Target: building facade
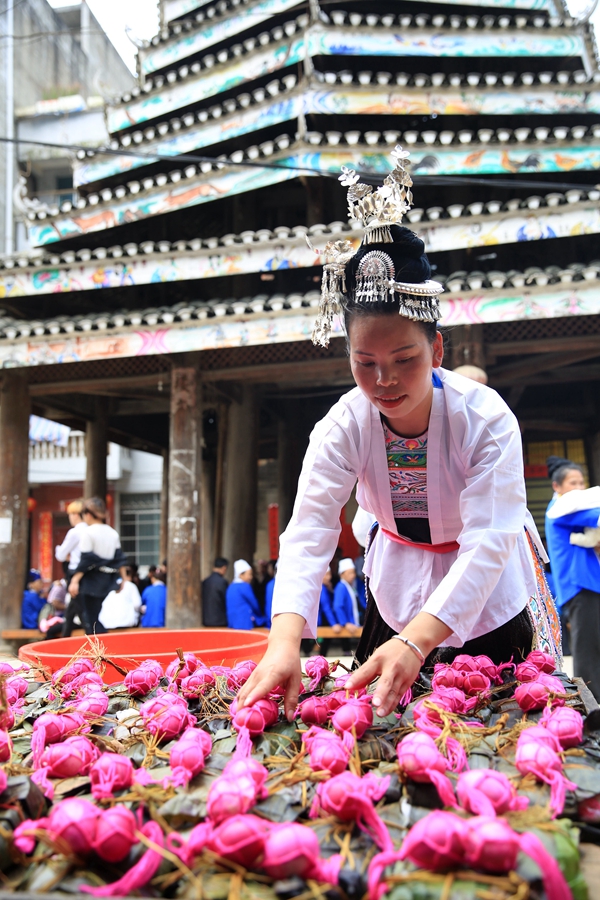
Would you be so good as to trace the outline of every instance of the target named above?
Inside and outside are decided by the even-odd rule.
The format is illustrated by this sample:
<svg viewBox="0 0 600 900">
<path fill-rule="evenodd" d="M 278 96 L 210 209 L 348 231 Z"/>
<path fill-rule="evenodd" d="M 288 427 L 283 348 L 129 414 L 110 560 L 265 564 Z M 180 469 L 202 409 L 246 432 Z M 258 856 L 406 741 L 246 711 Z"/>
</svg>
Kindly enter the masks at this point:
<svg viewBox="0 0 600 900">
<path fill-rule="evenodd" d="M 479 0 L 466 4 L 412 0 L 331 4 L 285 0 L 161 0 L 161 32 L 139 52 L 137 84 L 104 108 L 109 139 L 94 152 L 81 148 L 74 166 L 75 196 L 36 208 L 22 198 L 30 249 L 6 259 L 0 273 L 4 315 L 0 325 L 0 360 L 3 370 L 0 422 L 8 449 L 23 445 L 22 407 L 85 432 L 90 484 L 106 488 L 106 441 L 164 457 L 161 503 L 161 546 L 169 560 L 169 620 L 179 626 L 200 624 L 199 582 L 214 554 L 251 557 L 267 540 L 276 496 L 279 529 L 287 522 L 310 428 L 352 383 L 340 324 L 327 352 L 309 342 L 322 277 L 316 247 L 337 236 L 359 242 L 360 228 L 346 217 L 345 192 L 336 179 L 343 164 L 378 182 L 390 169 L 389 152 L 398 141 L 411 150 L 416 205 L 407 218 L 425 242 L 437 278 L 446 284 L 442 302 L 449 368 L 468 362 L 482 367 L 521 420 L 530 497 L 539 519 L 548 495 L 542 460 L 557 448 L 587 463 L 591 480 L 600 480 L 600 257 L 595 248 L 600 227 L 599 146 L 600 79 L 594 35 L 587 22 L 572 19 L 560 0 Z M 0 468 L 0 517 L 18 525 L 19 511 L 2 489 L 1 478 L 22 479 L 17 457 Z M 18 541 L 0 545 L 0 564 L 22 565 Z M 14 620 L 14 595 L 0 601 L 2 621 Z"/>
</svg>

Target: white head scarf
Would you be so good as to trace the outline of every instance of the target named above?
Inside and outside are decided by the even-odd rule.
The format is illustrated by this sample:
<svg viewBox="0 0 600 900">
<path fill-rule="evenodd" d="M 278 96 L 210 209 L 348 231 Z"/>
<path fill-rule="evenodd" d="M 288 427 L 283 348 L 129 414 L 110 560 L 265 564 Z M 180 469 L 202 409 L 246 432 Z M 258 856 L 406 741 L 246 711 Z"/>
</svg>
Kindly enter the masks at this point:
<svg viewBox="0 0 600 900">
<path fill-rule="evenodd" d="M 240 576 L 245 572 L 253 568 L 244 559 L 239 559 L 234 562 L 234 582 L 240 582 L 241 580 Z"/>
<path fill-rule="evenodd" d="M 355 569 L 355 563 L 353 559 L 349 558 L 344 558 L 339 562 L 338 569 L 338 573 L 340 576 L 347 571 L 351 569 Z"/>
</svg>

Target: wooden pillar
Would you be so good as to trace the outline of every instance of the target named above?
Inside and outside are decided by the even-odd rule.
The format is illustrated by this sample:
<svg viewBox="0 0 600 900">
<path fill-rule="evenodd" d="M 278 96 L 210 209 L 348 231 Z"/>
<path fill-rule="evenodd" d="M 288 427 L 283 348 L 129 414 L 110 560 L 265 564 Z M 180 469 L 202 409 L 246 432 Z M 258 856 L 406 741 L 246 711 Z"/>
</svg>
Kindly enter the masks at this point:
<svg viewBox="0 0 600 900">
<path fill-rule="evenodd" d="M 485 370 L 486 364 L 483 340 L 483 326 L 479 324 L 454 326 L 450 332 L 450 368 L 455 370 L 458 366 L 467 365 L 476 366 Z"/>
<path fill-rule="evenodd" d="M 163 461 L 161 497 L 161 513 L 160 528 L 159 551 L 160 562 L 168 558 L 168 531 L 169 501 L 169 451 L 165 450 L 162 457 Z"/>
<path fill-rule="evenodd" d="M 167 626 L 171 628 L 189 628 L 201 626 L 200 542 L 201 538 L 202 402 L 199 371 L 195 366 L 173 366 L 171 388 L 168 521 L 168 581 Z"/>
<path fill-rule="evenodd" d="M 28 488 L 29 430 L 30 400 L 28 390 L 27 373 L 21 369 L 4 370 L 0 390 L 0 570 L 2 582 L 0 593 L 0 628 L 19 628 L 21 624 L 21 607 L 28 563 L 28 512 L 27 508 Z"/>
<path fill-rule="evenodd" d="M 224 556 L 232 563 L 235 559 L 243 558 L 252 565 L 256 542 L 256 516 L 258 469 L 258 409 L 256 389 L 253 385 L 240 385 L 240 402 L 232 402 L 229 408 L 226 459 L 223 537 L 222 544 Z"/>
<path fill-rule="evenodd" d="M 284 531 L 291 517 L 294 500 L 294 468 L 293 459 L 294 455 L 293 438 L 291 431 L 290 423 L 286 417 L 282 417 L 278 423 L 278 489 L 279 523 L 280 532 Z"/>
<path fill-rule="evenodd" d="M 86 498 L 97 497 L 105 500 L 107 493 L 107 461 L 108 439 L 108 398 L 100 396 L 95 398 L 95 418 L 86 425 L 85 449 L 86 455 L 86 472 L 84 492 Z"/>
<path fill-rule="evenodd" d="M 218 421 L 218 432 L 217 455 L 215 477 L 215 488 L 212 556 L 217 557 L 223 555 L 223 531 L 226 459 L 227 447 L 227 438 L 229 418 L 229 404 L 225 402 L 220 402 L 217 411 Z"/>
</svg>

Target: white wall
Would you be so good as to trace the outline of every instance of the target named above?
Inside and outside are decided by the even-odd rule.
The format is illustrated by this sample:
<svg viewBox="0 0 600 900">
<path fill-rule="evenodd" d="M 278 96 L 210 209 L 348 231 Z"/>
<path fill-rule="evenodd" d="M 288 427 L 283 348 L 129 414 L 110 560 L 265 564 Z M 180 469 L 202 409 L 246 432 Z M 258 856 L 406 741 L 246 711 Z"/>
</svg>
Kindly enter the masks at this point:
<svg viewBox="0 0 600 900">
<path fill-rule="evenodd" d="M 122 493 L 160 493 L 162 489 L 162 479 L 163 457 L 158 455 L 136 450 L 130 450 L 130 467 L 128 471 L 124 467 L 122 475 L 115 484 L 115 489 Z"/>
</svg>

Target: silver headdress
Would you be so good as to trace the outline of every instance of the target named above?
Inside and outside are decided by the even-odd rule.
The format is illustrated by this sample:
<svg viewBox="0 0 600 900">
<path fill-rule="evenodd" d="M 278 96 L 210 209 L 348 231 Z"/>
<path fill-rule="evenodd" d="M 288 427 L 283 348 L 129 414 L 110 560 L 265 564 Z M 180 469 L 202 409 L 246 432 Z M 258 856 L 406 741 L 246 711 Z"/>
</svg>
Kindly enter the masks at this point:
<svg viewBox="0 0 600 900">
<path fill-rule="evenodd" d="M 390 226 L 399 224 L 412 205 L 412 180 L 405 167 L 411 154 L 398 145 L 390 154 L 396 165 L 380 187 L 374 190 L 372 185 L 360 183 L 355 171 L 343 166 L 339 181 L 348 188 L 348 206 L 350 218 L 361 221 L 365 230 L 360 249 L 373 244 L 394 244 Z M 360 303 L 399 299 L 399 314 L 414 321 L 436 322 L 440 317 L 438 297 L 443 291 L 442 284 L 430 280 L 417 284 L 395 281 L 395 266 L 389 254 L 379 249 L 365 254 L 361 259 L 356 274 L 355 298 Z M 312 334 L 313 343 L 328 347 L 334 315 L 342 311 L 341 297 L 346 291 L 346 265 L 355 254 L 352 242 L 339 240 L 327 243 L 323 252 L 324 259 L 321 298 L 318 316 Z"/>
</svg>

